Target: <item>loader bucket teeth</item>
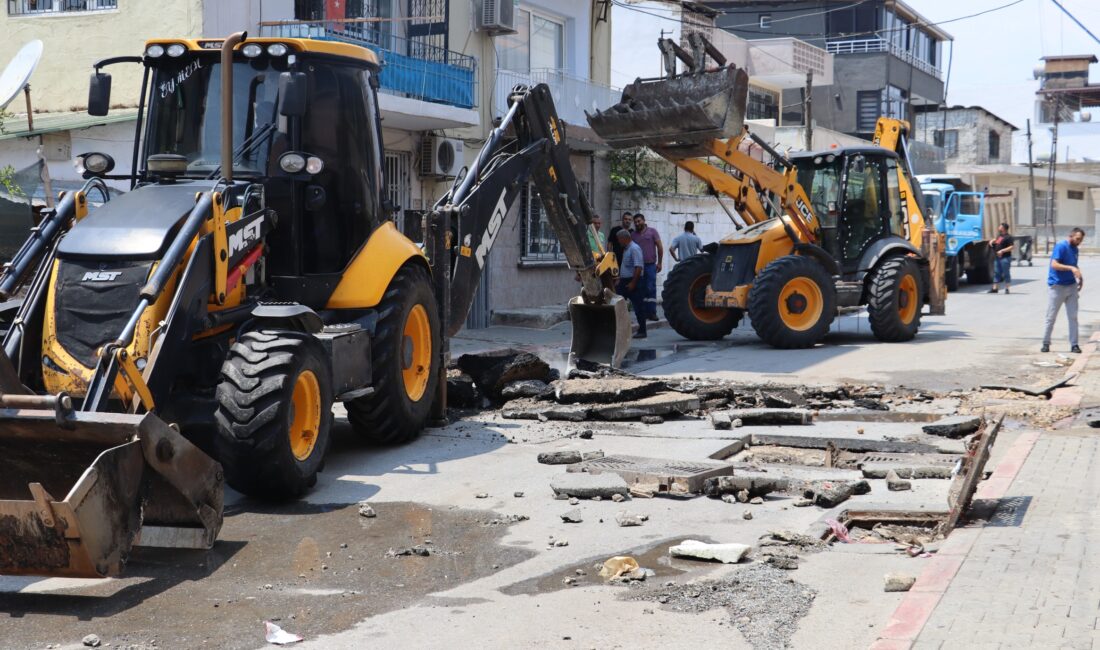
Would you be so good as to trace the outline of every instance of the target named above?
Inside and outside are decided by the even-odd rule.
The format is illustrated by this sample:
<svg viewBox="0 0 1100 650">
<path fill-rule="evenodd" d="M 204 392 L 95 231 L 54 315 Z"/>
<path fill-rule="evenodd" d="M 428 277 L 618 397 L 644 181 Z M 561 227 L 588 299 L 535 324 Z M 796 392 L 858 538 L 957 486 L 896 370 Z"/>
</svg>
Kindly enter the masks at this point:
<svg viewBox="0 0 1100 650">
<path fill-rule="evenodd" d="M 569 301 L 569 313 L 572 326 L 572 335 L 570 357 L 571 362 L 581 360 L 619 367 L 630 347 L 631 335 L 630 313 L 627 301 L 620 296 L 612 296 L 608 302 L 603 304 L 587 304 L 583 297 L 578 296 Z"/>
<path fill-rule="evenodd" d="M 96 578 L 120 574 L 134 545 L 210 548 L 222 523 L 222 468 L 156 416 L 103 413 L 75 413 L 60 427 L 55 411 L 0 409 L 0 458 L 5 458 L 5 471 L 0 473 L 0 574 Z"/>
<path fill-rule="evenodd" d="M 717 70 L 700 73 L 686 73 L 669 78 L 653 79 L 639 79 L 625 88 L 619 103 L 587 117 L 591 128 L 612 148 L 625 148 L 637 146 L 662 147 L 698 144 L 714 138 L 726 138 L 739 134 L 743 129 L 747 102 L 748 76 L 744 70 L 730 65 Z"/>
</svg>

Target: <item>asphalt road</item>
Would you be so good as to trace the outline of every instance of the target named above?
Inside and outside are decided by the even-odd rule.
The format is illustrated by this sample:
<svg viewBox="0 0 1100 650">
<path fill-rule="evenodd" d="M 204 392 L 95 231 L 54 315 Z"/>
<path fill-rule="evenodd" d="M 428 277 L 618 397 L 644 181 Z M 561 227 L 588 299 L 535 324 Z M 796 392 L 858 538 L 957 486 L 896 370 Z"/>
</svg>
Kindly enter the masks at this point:
<svg viewBox="0 0 1100 650">
<path fill-rule="evenodd" d="M 731 575 L 729 566 L 661 560 L 669 543 L 687 538 L 750 544 L 773 528 L 804 530 L 822 513 L 775 499 L 755 508 L 752 520 L 741 518 L 747 506 L 708 499 L 580 503 L 583 523 L 564 523 L 559 515 L 572 507 L 551 498 L 548 482 L 560 469 L 534 463 L 536 453 L 570 448 L 679 459 L 704 459 L 731 443 L 730 432 L 715 431 L 705 421 L 677 420 L 658 425 L 546 423 L 505 420 L 486 412 L 431 431 L 407 446 L 377 450 L 358 442 L 342 421 L 332 455 L 315 491 L 298 505 L 271 507 L 230 495 L 223 534 L 212 553 L 137 552 L 122 579 L 89 581 L 0 577 L 0 643 L 6 648 L 79 647 L 83 635 L 94 633 L 113 648 L 262 648 L 264 619 L 307 637 L 302 647 L 330 648 L 517 647 L 605 648 L 750 647 L 722 609 L 692 614 L 620 597 L 628 591 L 593 580 L 594 564 L 614 555 L 632 554 L 658 569 L 658 580 L 684 581 Z M 632 369 L 645 374 L 715 376 L 755 381 L 769 379 L 796 384 L 857 380 L 949 390 L 1014 375 L 1024 383 L 1036 364 L 1066 350 L 1064 321 L 1058 325 L 1053 353 L 1038 354 L 1045 299 L 1045 265 L 1012 269 L 1017 279 L 1010 296 L 984 294 L 985 287 L 967 287 L 950 298 L 946 317 L 927 318 L 915 343 L 886 345 L 873 340 L 863 316 L 844 316 L 822 346 L 805 351 L 777 351 L 763 346 L 746 326 L 724 341 L 711 344 L 685 343 L 668 329 L 656 330 L 633 354 Z M 815 555 L 788 578 L 818 594 L 808 616 L 790 630 L 793 647 L 867 647 L 902 596 L 882 592 L 882 573 L 906 569 L 913 559 L 852 551 Z M 469 333 L 454 343 L 456 351 L 518 343 L 556 355 L 568 341 L 568 327 L 542 332 L 512 328 Z M 1100 318 L 1100 261 L 1088 258 L 1083 264 L 1087 281 L 1082 303 L 1082 342 Z M 919 508 L 943 503 L 942 481 L 898 496 Z M 613 520 L 621 510 L 650 516 L 644 526 L 620 529 Z M 417 544 L 431 548 L 430 556 L 394 557 L 388 552 Z M 364 499 L 376 506 L 377 518 L 360 518 L 355 504 Z M 592 441 L 573 437 L 580 429 L 595 428 Z M 856 429 L 853 423 L 830 423 L 831 430 Z M 580 586 L 561 584 L 572 573 Z"/>
</svg>

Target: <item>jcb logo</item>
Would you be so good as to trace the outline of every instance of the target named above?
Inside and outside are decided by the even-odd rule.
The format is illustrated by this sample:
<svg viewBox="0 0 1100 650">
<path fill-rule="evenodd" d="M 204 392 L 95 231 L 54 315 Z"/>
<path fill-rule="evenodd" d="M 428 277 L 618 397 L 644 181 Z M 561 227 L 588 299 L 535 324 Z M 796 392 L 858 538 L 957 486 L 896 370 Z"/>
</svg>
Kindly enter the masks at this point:
<svg viewBox="0 0 1100 650">
<path fill-rule="evenodd" d="M 122 273 L 118 271 L 90 271 L 85 273 L 82 279 L 82 282 L 106 282 L 115 280 Z"/>
<path fill-rule="evenodd" d="M 800 198 L 796 198 L 796 205 L 798 210 L 803 218 L 809 225 L 813 225 L 815 219 L 813 213 L 805 203 Z"/>
<path fill-rule="evenodd" d="M 485 258 L 491 249 L 500 230 L 506 215 L 505 197 L 508 190 L 503 190 L 494 209 L 488 224 L 487 229 L 478 246 L 475 252 L 475 257 L 478 264 L 479 268 L 484 269 Z"/>
<path fill-rule="evenodd" d="M 240 251 L 245 249 L 259 238 L 261 233 L 261 228 L 264 218 L 261 216 L 245 226 L 238 231 L 230 235 L 228 244 L 230 257 Z"/>
</svg>

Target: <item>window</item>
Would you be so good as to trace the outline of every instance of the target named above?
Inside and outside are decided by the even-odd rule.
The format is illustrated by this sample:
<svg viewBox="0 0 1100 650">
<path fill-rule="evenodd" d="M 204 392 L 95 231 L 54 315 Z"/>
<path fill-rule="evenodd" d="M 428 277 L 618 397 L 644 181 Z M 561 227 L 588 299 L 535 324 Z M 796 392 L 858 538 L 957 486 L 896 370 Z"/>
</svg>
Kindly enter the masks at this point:
<svg viewBox="0 0 1100 650">
<path fill-rule="evenodd" d="M 296 20 L 307 21 L 315 21 L 324 20 L 325 16 L 324 5 L 324 0 L 295 0 L 294 5 L 294 14 Z"/>
<path fill-rule="evenodd" d="M 880 114 L 881 91 L 857 91 L 857 125 L 856 130 L 860 132 L 873 132 L 875 128 L 877 120 Z"/>
<path fill-rule="evenodd" d="M 8 0 L 8 15 L 19 15 L 93 11 L 113 9 L 117 9 L 117 0 Z"/>
<path fill-rule="evenodd" d="M 830 35 L 837 35 L 870 32 L 879 28 L 879 10 L 872 2 L 868 4 L 844 9 L 835 9 L 826 14 L 826 29 Z"/>
<path fill-rule="evenodd" d="M 958 132 L 954 129 L 945 130 L 934 130 L 934 144 L 944 149 L 945 157 L 950 158 L 956 157 L 958 153 Z"/>
<path fill-rule="evenodd" d="M 532 183 L 528 183 L 521 191 L 519 199 L 519 213 L 521 225 L 522 246 L 521 259 L 528 262 L 533 261 L 562 262 L 567 259 L 561 248 L 560 242 L 544 211 L 542 203 Z M 590 196 L 590 183 L 580 180 L 581 191 Z"/>
<path fill-rule="evenodd" d="M 904 238 L 908 238 L 908 223 L 902 205 L 900 194 L 900 188 L 897 161 L 893 159 L 886 159 L 887 172 L 886 177 L 886 195 L 890 229 L 891 233 Z"/>
<path fill-rule="evenodd" d="M 882 231 L 882 211 L 887 208 L 883 201 L 881 181 L 883 174 L 883 160 L 878 158 L 870 158 L 857 154 L 850 157 L 846 177 L 845 197 L 841 236 L 845 260 L 858 260 L 868 245 L 879 238 Z"/>
<path fill-rule="evenodd" d="M 515 18 L 515 34 L 501 36 L 495 39 L 499 68 L 507 70 L 523 72 L 540 69 L 552 69 L 559 70 L 564 68 L 564 23 L 549 17 L 524 9 L 516 9 Z"/>
<path fill-rule="evenodd" d="M 996 161 L 1000 156 L 1000 135 L 994 131 L 990 131 L 988 135 L 988 153 L 990 161 Z"/>
<path fill-rule="evenodd" d="M 769 14 L 761 14 L 759 17 L 759 28 L 764 29 L 768 29 L 772 27 L 772 16 Z"/>
<path fill-rule="evenodd" d="M 1067 190 L 1067 198 L 1071 200 L 1084 200 L 1084 190 Z"/>
<path fill-rule="evenodd" d="M 343 25 L 343 30 L 351 35 L 388 49 L 394 49 L 393 38 L 393 21 L 384 20 L 379 22 L 357 23 L 347 23 Z M 347 0 L 345 7 L 345 18 L 392 18 L 394 14 L 393 0 Z"/>
<path fill-rule="evenodd" d="M 906 94 L 904 90 L 892 85 L 890 85 L 882 91 L 882 100 L 880 110 L 880 115 L 889 117 L 905 119 L 906 115 Z"/>
<path fill-rule="evenodd" d="M 778 106 L 779 102 L 777 94 L 766 90 L 750 86 L 748 93 L 748 103 L 746 117 L 748 119 L 778 119 Z"/>
</svg>

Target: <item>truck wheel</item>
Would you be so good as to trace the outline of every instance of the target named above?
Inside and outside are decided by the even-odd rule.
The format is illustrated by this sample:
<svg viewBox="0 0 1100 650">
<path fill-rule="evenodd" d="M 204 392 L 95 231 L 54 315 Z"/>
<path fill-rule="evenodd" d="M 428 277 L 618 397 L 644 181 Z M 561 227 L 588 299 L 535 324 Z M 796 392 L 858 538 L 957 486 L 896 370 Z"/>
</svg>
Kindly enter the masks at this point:
<svg viewBox="0 0 1100 650">
<path fill-rule="evenodd" d="M 945 271 L 945 277 L 946 287 L 948 291 L 958 291 L 960 279 L 959 258 L 956 256 L 951 256 L 946 258 Z"/>
<path fill-rule="evenodd" d="M 729 334 L 739 323 L 743 313 L 740 309 L 702 307 L 706 289 L 710 282 L 714 257 L 708 254 L 699 254 L 679 262 L 670 272 L 663 286 L 662 299 L 664 313 L 671 327 L 680 335 L 691 340 L 718 340 Z"/>
<path fill-rule="evenodd" d="M 261 330 L 246 333 L 232 346 L 221 370 L 221 379 L 216 390 L 216 431 L 214 445 L 229 485 L 244 494 L 261 499 L 288 499 L 300 496 L 315 484 L 329 445 L 333 402 L 330 364 L 322 345 L 310 335 L 292 331 Z"/>
<path fill-rule="evenodd" d="M 438 360 L 440 341 L 440 325 L 430 275 L 420 266 L 405 266 L 395 275 L 378 307 L 379 319 L 371 345 L 373 393 L 345 403 L 349 420 L 357 434 L 375 444 L 395 444 L 409 441 L 417 437 L 427 422 L 438 385 Z"/>
<path fill-rule="evenodd" d="M 967 271 L 967 279 L 970 284 L 988 284 L 992 282 L 994 276 L 993 269 L 994 262 L 992 253 L 988 244 L 984 243 L 979 246 L 972 247 L 969 252 L 969 257 L 971 264 Z"/>
<path fill-rule="evenodd" d="M 824 338 L 836 314 L 836 294 L 833 280 L 819 263 L 807 257 L 790 255 L 773 260 L 757 275 L 749 296 L 748 312 L 754 329 L 760 338 L 775 347 L 787 349 L 811 347 Z"/>
<path fill-rule="evenodd" d="M 881 263 L 872 273 L 869 289 L 869 297 L 867 306 L 872 332 L 878 340 L 886 342 L 901 342 L 914 339 L 920 324 L 923 293 L 920 278 L 920 269 L 914 261 L 904 257 L 892 257 Z"/>
</svg>

